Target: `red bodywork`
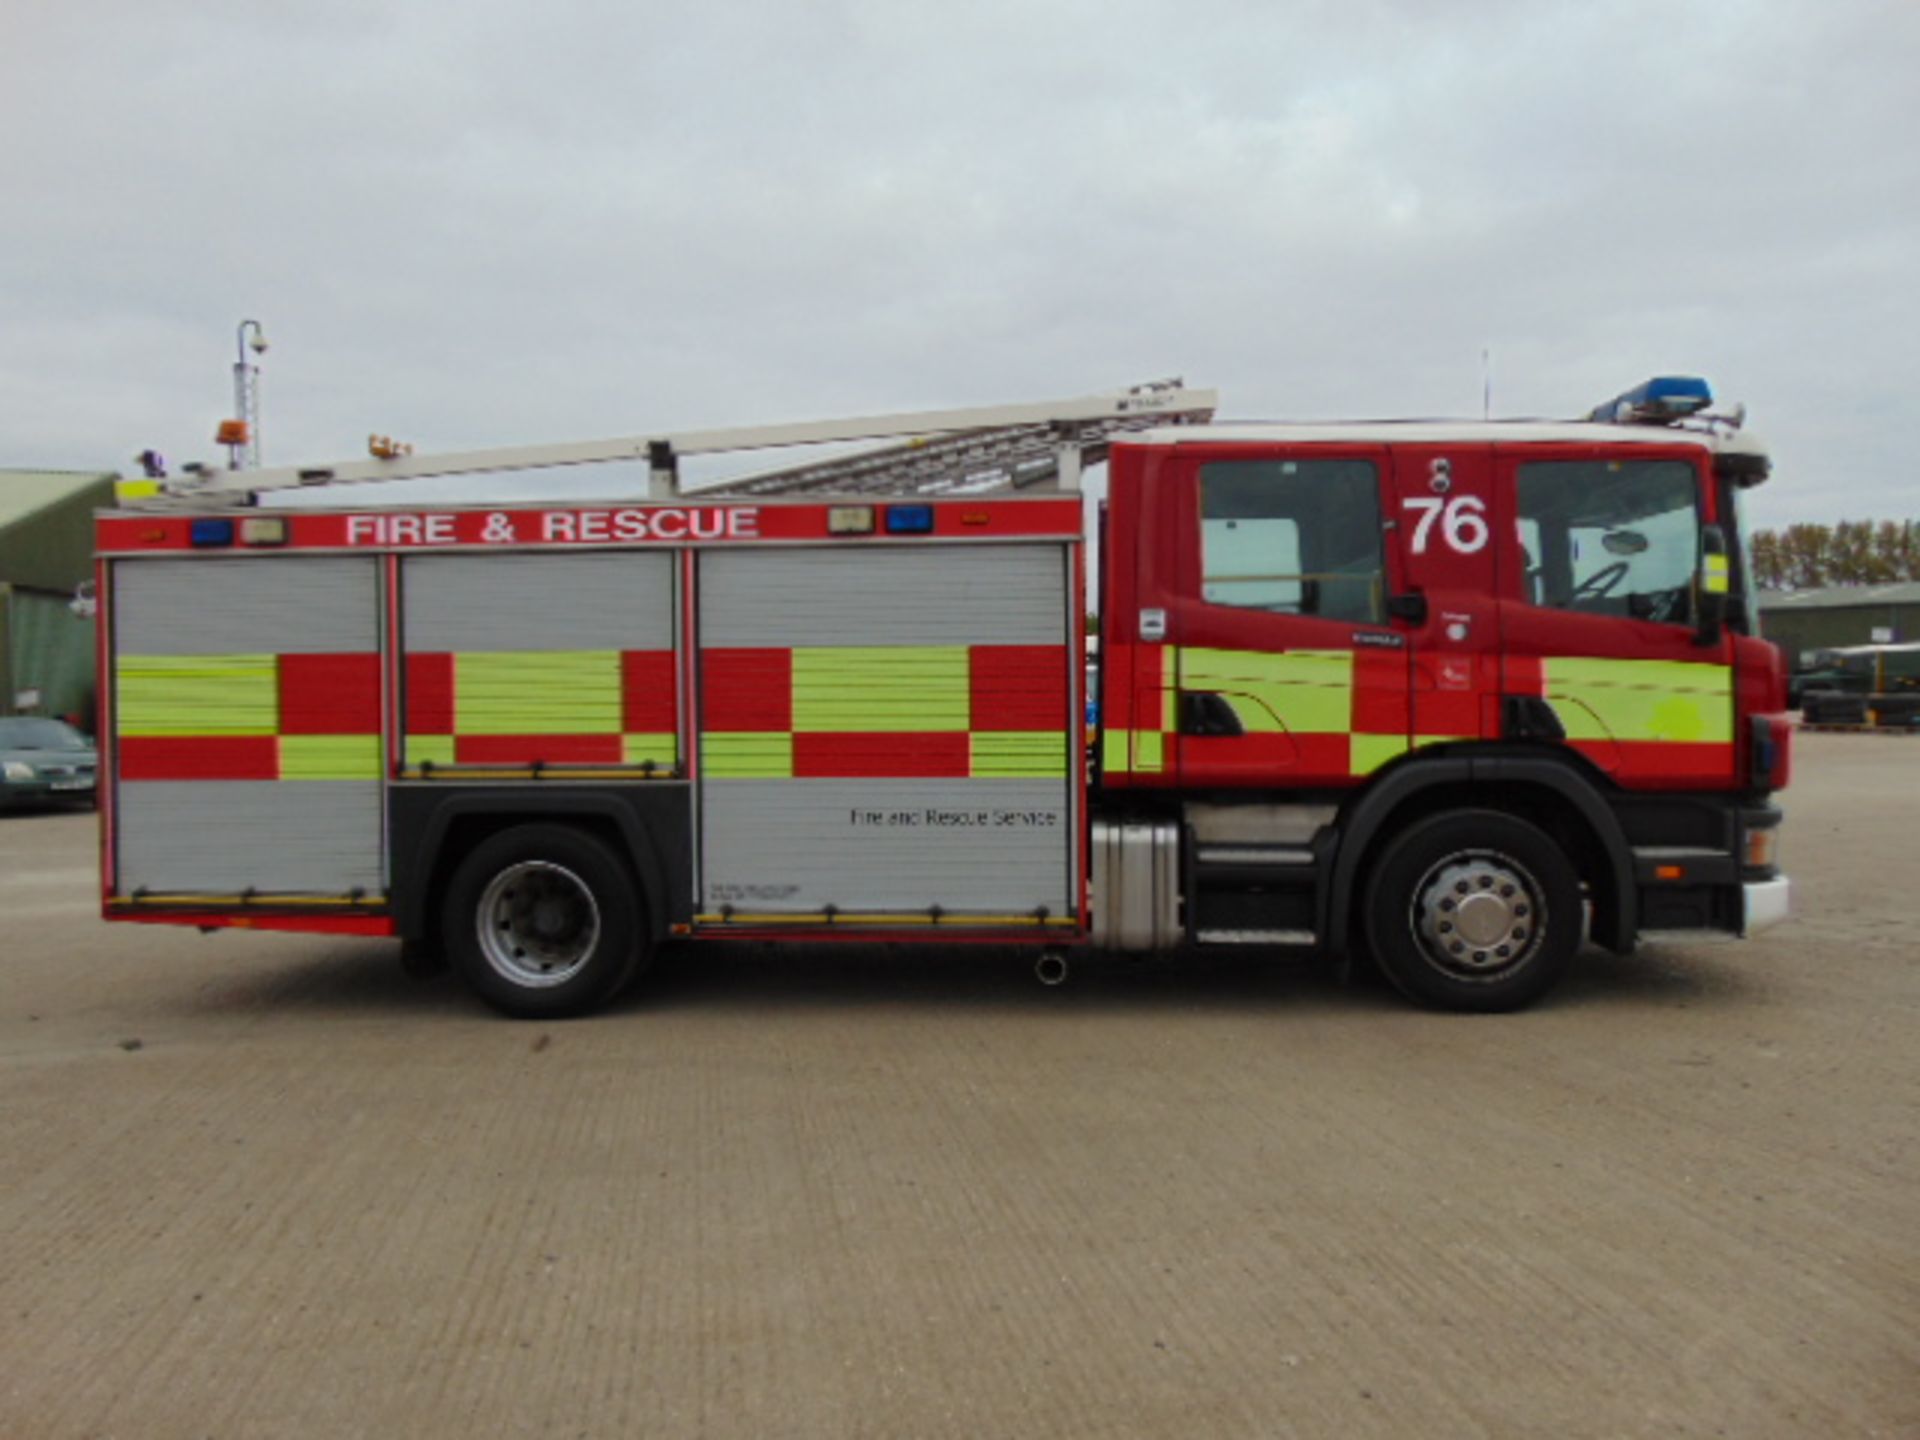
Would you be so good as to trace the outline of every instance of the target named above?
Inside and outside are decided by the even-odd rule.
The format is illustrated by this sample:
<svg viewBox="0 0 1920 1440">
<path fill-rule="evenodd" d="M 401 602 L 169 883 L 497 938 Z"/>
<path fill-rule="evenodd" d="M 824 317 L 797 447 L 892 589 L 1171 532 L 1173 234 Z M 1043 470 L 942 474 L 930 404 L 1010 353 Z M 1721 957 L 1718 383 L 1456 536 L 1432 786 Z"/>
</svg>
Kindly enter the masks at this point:
<svg viewBox="0 0 1920 1440">
<path fill-rule="evenodd" d="M 1658 741 L 1574 738 L 1563 743 L 1626 789 L 1727 791 L 1748 785 L 1754 748 L 1747 717 L 1775 715 L 1785 708 L 1785 678 L 1774 646 L 1728 631 L 1702 645 L 1691 626 L 1549 608 L 1527 603 L 1515 509 L 1515 474 L 1522 462 L 1619 460 L 1624 452 L 1603 445 L 1554 443 L 1258 443 L 1201 440 L 1182 444 L 1116 444 L 1112 450 L 1105 572 L 1103 725 L 1110 731 L 1171 729 L 1169 696 L 1178 686 L 1169 654 L 1191 648 L 1277 653 L 1345 651 L 1353 656 L 1352 730 L 1377 735 L 1403 730 L 1412 744 L 1503 740 L 1503 696 L 1541 696 L 1543 664 L 1555 657 L 1730 666 L 1734 720 L 1731 745 L 1667 744 Z M 1201 597 L 1200 471 L 1209 461 L 1274 459 L 1293 458 L 1371 461 L 1379 473 L 1386 593 L 1423 596 L 1426 616 L 1369 625 L 1211 604 Z M 1169 760 L 1159 770 L 1107 769 L 1102 784 L 1119 789 L 1350 788 L 1366 783 L 1337 736 L 1249 734 L 1168 738 Z M 1470 552 L 1435 543 L 1413 548 L 1417 522 L 1434 490 L 1436 466 L 1444 466 L 1446 500 L 1477 500 L 1488 528 L 1488 542 Z M 1734 532 L 1733 516 L 1722 514 L 1708 451 L 1696 443 L 1634 443 L 1628 453 L 1635 460 L 1678 460 L 1697 474 L 1701 520 Z M 1773 777 L 1751 776 L 1758 788 L 1781 788 L 1785 781 L 1787 736 L 1781 723 Z M 1141 618 L 1158 612 L 1166 617 L 1164 637 L 1142 636 Z"/>
</svg>

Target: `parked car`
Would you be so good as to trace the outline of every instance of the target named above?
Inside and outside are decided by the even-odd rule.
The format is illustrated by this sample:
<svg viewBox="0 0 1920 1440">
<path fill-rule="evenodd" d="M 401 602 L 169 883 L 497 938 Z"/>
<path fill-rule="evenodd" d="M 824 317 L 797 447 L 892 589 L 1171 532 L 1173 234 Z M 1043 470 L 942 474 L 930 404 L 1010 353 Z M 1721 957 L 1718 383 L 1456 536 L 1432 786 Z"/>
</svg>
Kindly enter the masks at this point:
<svg viewBox="0 0 1920 1440">
<path fill-rule="evenodd" d="M 0 717 L 0 808 L 53 801 L 94 804 L 98 761 L 95 742 L 63 721 L 42 717 Z"/>
</svg>

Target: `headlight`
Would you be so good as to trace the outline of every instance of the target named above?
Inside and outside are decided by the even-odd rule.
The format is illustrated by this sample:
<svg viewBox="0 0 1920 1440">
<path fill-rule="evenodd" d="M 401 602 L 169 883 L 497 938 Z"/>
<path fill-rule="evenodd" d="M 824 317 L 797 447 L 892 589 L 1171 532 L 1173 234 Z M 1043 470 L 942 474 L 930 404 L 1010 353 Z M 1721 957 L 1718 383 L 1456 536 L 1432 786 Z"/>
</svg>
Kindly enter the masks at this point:
<svg viewBox="0 0 1920 1440">
<path fill-rule="evenodd" d="M 17 761 L 7 761 L 0 764 L 0 772 L 3 772 L 5 781 L 12 783 L 31 783 L 37 779 L 36 770 L 29 764 Z"/>
</svg>

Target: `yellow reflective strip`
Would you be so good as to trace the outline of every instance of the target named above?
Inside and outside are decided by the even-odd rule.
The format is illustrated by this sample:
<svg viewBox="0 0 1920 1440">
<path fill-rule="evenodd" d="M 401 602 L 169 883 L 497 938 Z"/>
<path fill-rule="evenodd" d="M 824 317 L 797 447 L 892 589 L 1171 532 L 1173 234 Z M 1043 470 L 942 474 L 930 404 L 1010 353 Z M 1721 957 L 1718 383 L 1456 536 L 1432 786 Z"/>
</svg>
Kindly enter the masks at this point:
<svg viewBox="0 0 1920 1440">
<path fill-rule="evenodd" d="M 792 776 L 793 737 L 787 733 L 711 732 L 701 736 L 701 765 L 706 778 L 786 778 Z"/>
<path fill-rule="evenodd" d="M 1123 730 L 1109 729 L 1103 732 L 1101 753 L 1103 770 L 1111 774 L 1127 773 L 1130 769 L 1130 755 L 1129 732 Z"/>
<path fill-rule="evenodd" d="M 1068 750 L 1066 734 L 1057 732 L 974 732 L 970 737 L 970 775 L 974 777 L 1030 777 L 1063 778 L 1068 772 Z"/>
<path fill-rule="evenodd" d="M 629 734 L 623 735 L 623 761 L 628 764 L 644 764 L 650 761 L 657 766 L 672 766 L 678 758 L 676 736 L 672 734 Z"/>
<path fill-rule="evenodd" d="M 503 652 L 462 653 L 455 656 L 454 714 L 456 734 L 475 735 L 620 734 L 623 716 L 620 653 L 615 651 Z"/>
<path fill-rule="evenodd" d="M 162 492 L 162 482 L 156 479 L 117 479 L 114 484 L 115 499 L 120 502 L 158 497 Z"/>
<path fill-rule="evenodd" d="M 695 923 L 712 926 L 769 924 L 834 926 L 865 925 L 916 925 L 938 928 L 966 926 L 1016 927 L 1026 929 L 1045 927 L 1072 928 L 1079 924 L 1072 915 L 1041 918 L 1030 912 L 1010 914 L 964 914 L 944 912 L 937 921 L 926 911 L 892 913 L 839 911 L 829 916 L 817 911 L 802 912 L 732 913 L 701 913 L 694 916 Z"/>
<path fill-rule="evenodd" d="M 792 719 L 795 732 L 839 732 L 966 731 L 970 724 L 969 650 L 964 646 L 797 647 L 792 653 Z"/>
<path fill-rule="evenodd" d="M 1550 656 L 1542 661 L 1546 694 L 1570 739 L 1718 743 L 1731 743 L 1733 736 L 1733 684 L 1731 667 L 1707 663 Z"/>
<path fill-rule="evenodd" d="M 281 736 L 278 742 L 281 780 L 365 780 L 381 778 L 381 737 L 370 735 L 350 736 Z"/>
<path fill-rule="evenodd" d="M 411 769 L 427 764 L 438 766 L 450 766 L 456 763 L 455 757 L 456 751 L 454 737 L 437 735 L 407 735 L 404 740 L 404 764 Z"/>
<path fill-rule="evenodd" d="M 1287 731 L 1309 734 L 1340 734 L 1350 731 L 1353 660 L 1351 651 L 1291 651 L 1279 653 L 1181 648 L 1179 678 L 1181 689 L 1213 692 L 1255 700 L 1258 705 L 1236 704 L 1244 728 L 1251 733 Z"/>
<path fill-rule="evenodd" d="M 1349 773 L 1353 775 L 1367 774 L 1408 751 L 1409 743 L 1405 735 L 1356 734 L 1350 736 Z"/>
<path fill-rule="evenodd" d="M 1709 554 L 1704 556 L 1703 581 L 1705 592 L 1713 594 L 1727 594 L 1730 589 L 1730 569 L 1728 556 L 1721 554 Z"/>
<path fill-rule="evenodd" d="M 272 736 L 278 729 L 277 660 L 271 655 L 174 656 L 121 655 L 116 662 L 116 721 L 118 733 L 127 736 Z"/>
<path fill-rule="evenodd" d="M 1133 768 L 1138 771 L 1156 773 L 1163 770 L 1165 746 L 1162 731 L 1136 731 L 1132 732 L 1135 743 Z"/>
</svg>

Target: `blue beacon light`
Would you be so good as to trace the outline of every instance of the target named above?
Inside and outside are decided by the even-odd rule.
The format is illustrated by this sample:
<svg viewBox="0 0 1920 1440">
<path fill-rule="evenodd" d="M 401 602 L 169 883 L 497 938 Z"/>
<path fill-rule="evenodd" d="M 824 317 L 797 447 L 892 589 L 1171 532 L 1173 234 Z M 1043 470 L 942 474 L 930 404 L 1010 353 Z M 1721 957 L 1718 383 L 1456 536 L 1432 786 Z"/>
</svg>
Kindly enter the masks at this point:
<svg viewBox="0 0 1920 1440">
<path fill-rule="evenodd" d="M 934 527 L 933 507 L 926 505 L 890 505 L 886 512 L 886 530 L 893 534 L 920 534 L 931 533 Z"/>
<path fill-rule="evenodd" d="M 1701 377 L 1667 376 L 1653 378 L 1594 408 L 1587 418 L 1600 423 L 1669 423 L 1708 408 L 1713 399 L 1709 383 Z"/>
</svg>

